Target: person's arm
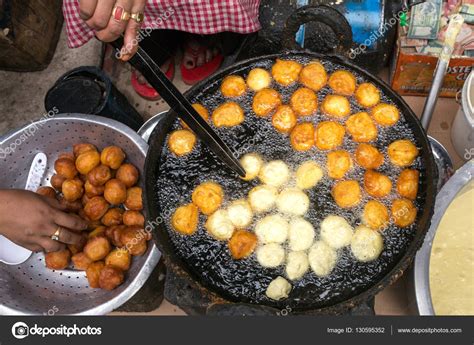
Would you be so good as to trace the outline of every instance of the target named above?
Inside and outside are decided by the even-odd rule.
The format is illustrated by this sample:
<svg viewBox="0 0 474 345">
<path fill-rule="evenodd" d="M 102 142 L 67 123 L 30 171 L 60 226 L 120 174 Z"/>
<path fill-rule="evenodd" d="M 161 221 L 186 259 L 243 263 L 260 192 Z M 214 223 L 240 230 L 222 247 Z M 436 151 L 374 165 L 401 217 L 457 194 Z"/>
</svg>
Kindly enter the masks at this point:
<svg viewBox="0 0 474 345">
<path fill-rule="evenodd" d="M 83 220 L 78 216 L 69 214 L 63 211 L 64 209 L 57 200 L 28 191 L 22 190 L 0 190 L 0 234 L 4 236 L 19 245 L 36 252 L 43 250 L 47 252 L 60 250 L 64 248 L 65 244 L 80 244 L 83 240 L 80 231 L 87 229 L 87 222 Z M 59 242 L 50 238 L 59 228 Z"/>
<path fill-rule="evenodd" d="M 127 15 L 136 14 L 143 14 L 146 3 L 146 0 L 79 0 L 80 16 L 90 28 L 95 29 L 97 38 L 105 42 L 110 42 L 115 40 L 122 34 L 124 34 L 124 46 L 122 49 L 121 59 L 125 61 L 132 57 L 138 48 L 137 35 L 140 28 L 141 24 L 132 18 L 126 19 Z M 125 13 L 122 20 L 120 19 L 122 13 Z M 114 8 L 118 9 L 114 12 Z"/>
</svg>

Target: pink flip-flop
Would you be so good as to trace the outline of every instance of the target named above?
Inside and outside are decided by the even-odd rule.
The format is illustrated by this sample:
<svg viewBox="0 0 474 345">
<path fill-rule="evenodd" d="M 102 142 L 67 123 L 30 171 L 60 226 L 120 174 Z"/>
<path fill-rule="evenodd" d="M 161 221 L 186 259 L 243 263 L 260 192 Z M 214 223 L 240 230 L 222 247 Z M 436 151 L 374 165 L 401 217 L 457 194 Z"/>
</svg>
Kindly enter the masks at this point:
<svg viewBox="0 0 474 345">
<path fill-rule="evenodd" d="M 183 82 L 188 85 L 192 85 L 206 78 L 218 70 L 222 63 L 224 57 L 220 52 L 207 62 L 204 62 L 201 66 L 197 66 L 195 61 L 200 54 L 205 54 L 207 49 L 204 45 L 196 49 L 192 48 L 188 43 L 185 47 L 184 57 L 183 58 L 180 65 L 180 69 Z M 195 58 L 193 59 L 187 59 L 186 55 Z"/>
<path fill-rule="evenodd" d="M 145 99 L 153 101 L 159 100 L 161 97 L 155 89 L 150 85 L 146 82 L 142 83 L 138 80 L 138 76 L 134 68 L 131 75 L 131 82 L 132 86 L 138 95 Z M 175 70 L 175 65 L 174 60 L 175 59 L 171 58 L 167 70 L 165 73 L 168 79 L 172 80 L 174 78 Z"/>
</svg>

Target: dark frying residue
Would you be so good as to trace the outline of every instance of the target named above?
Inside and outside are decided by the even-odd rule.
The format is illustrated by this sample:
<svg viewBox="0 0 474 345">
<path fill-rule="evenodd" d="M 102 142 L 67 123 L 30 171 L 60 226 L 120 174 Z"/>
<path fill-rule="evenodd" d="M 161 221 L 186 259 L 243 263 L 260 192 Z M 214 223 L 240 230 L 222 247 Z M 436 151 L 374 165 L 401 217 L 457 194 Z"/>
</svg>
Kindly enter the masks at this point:
<svg viewBox="0 0 474 345">
<path fill-rule="evenodd" d="M 293 287 L 288 299 L 276 302 L 265 296 L 266 287 L 276 276 L 285 276 L 284 266 L 274 269 L 265 269 L 258 264 L 254 254 L 249 258 L 239 261 L 231 258 L 226 243 L 211 238 L 204 229 L 205 216 L 200 216 L 199 230 L 192 236 L 182 236 L 173 231 L 169 223 L 170 215 L 178 205 L 190 202 L 192 190 L 200 183 L 207 180 L 216 181 L 224 187 L 226 202 L 247 196 L 249 190 L 260 183 L 256 180 L 248 182 L 239 179 L 199 143 L 190 155 L 178 158 L 168 151 L 166 144 L 164 146 L 160 169 L 160 177 L 155 190 L 163 214 L 168 215 L 165 226 L 177 253 L 189 268 L 199 276 L 202 283 L 231 300 L 269 305 L 282 308 L 287 307 L 298 309 L 326 307 L 348 299 L 366 290 L 381 279 L 402 257 L 415 235 L 415 226 L 403 229 L 391 226 L 383 231 L 384 249 L 378 260 L 368 263 L 358 263 L 347 248 L 340 250 L 337 266 L 328 277 L 319 278 L 310 271 L 300 280 L 291 282 Z M 231 148 L 238 151 L 238 157 L 249 152 L 259 152 L 266 160 L 281 159 L 294 168 L 307 159 L 314 159 L 324 167 L 326 153 L 314 148 L 308 152 L 296 154 L 289 144 L 289 138 L 277 132 L 272 126 L 269 118 L 258 118 L 251 112 L 251 104 L 254 93 L 250 92 L 236 100 L 244 108 L 246 119 L 241 126 L 217 129 L 218 133 Z M 327 215 L 336 214 L 345 218 L 354 226 L 360 225 L 360 215 L 368 196 L 354 209 L 344 210 L 336 206 L 329 192 L 334 182 L 326 176 L 315 188 L 307 192 L 311 201 L 310 211 L 303 217 L 311 222 L 319 235 L 319 224 Z M 378 127 L 379 134 L 375 145 L 385 154 L 385 163 L 379 170 L 390 177 L 394 187 L 400 170 L 389 163 L 386 153 L 388 144 L 398 139 L 407 139 L 417 142 L 403 115 L 395 127 L 387 128 Z M 191 101 L 202 103 L 210 112 L 225 100 L 219 91 L 220 81 L 207 86 L 197 95 L 191 95 Z M 266 60 L 232 72 L 246 77 L 251 68 L 260 67 L 269 70 L 274 61 Z M 284 103 L 288 103 L 290 96 L 300 85 L 285 88 L 274 84 L 274 88 L 282 94 Z M 364 170 L 356 165 L 347 177 L 361 181 Z M 330 119 L 318 112 L 318 116 L 308 117 L 300 120 L 316 123 Z M 353 153 L 357 145 L 346 135 L 343 148 Z M 328 61 L 323 61 L 328 73 L 344 67 Z M 424 175 L 422 158 L 418 157 L 413 167 L 420 170 L 422 179 Z M 351 98 L 352 113 L 364 110 Z M 326 87 L 318 93 L 320 103 L 329 91 Z M 289 55 L 293 59 L 307 64 L 308 58 Z M 383 201 L 389 208 L 391 199 L 396 198 L 395 194 Z M 383 94 L 381 102 L 394 103 Z M 356 74 L 359 83 L 366 80 Z M 180 127 L 177 121 L 172 128 Z M 415 204 L 419 210 L 420 200 Z M 424 187 L 420 185 L 420 196 Z M 253 230 L 254 224 L 248 229 Z"/>
</svg>

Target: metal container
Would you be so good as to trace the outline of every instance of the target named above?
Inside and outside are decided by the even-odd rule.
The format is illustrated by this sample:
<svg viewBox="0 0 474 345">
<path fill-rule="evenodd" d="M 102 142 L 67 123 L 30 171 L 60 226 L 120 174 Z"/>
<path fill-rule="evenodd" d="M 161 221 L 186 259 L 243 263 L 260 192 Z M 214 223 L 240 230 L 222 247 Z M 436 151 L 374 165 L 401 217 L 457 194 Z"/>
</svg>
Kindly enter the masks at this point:
<svg viewBox="0 0 474 345">
<path fill-rule="evenodd" d="M 467 160 L 474 158 L 474 70 L 469 75 L 464 84 L 461 94 L 461 105 L 452 124 L 451 133 L 451 139 L 454 147 L 459 156 Z"/>
<path fill-rule="evenodd" d="M 459 192 L 474 178 L 474 160 L 470 160 L 453 175 L 443 187 L 438 194 L 436 200 L 435 209 L 430 228 L 426 236 L 422 247 L 418 252 L 416 256 L 411 274 L 411 297 L 416 308 L 415 312 L 417 312 L 421 315 L 435 315 L 434 309 L 432 304 L 429 281 L 429 271 L 432 245 L 439 225 L 446 211 Z"/>
<path fill-rule="evenodd" d="M 135 257 L 122 285 L 112 291 L 90 288 L 84 271 L 67 270 L 51 270 L 45 267 L 43 253 L 34 253 L 25 263 L 18 265 L 7 265 L 0 262 L 0 314 L 16 315 L 47 314 L 77 314 L 96 315 L 105 314 L 117 308 L 131 298 L 144 284 L 158 262 L 161 255 L 155 245 L 149 242 L 148 250 L 143 256 Z M 144 188 L 144 179 L 143 168 L 148 145 L 136 132 L 119 122 L 102 117 L 78 114 L 62 114 L 54 117 L 48 117 L 24 127 L 8 135 L 0 141 L 0 168 L 3 174 L 0 184 L 0 188 L 24 188 L 33 157 L 40 151 L 48 156 L 48 165 L 41 184 L 50 185 L 49 180 L 54 172 L 54 163 L 59 153 L 71 150 L 73 143 L 89 142 L 101 149 L 110 145 L 119 145 L 127 154 L 127 160 L 141 171 L 140 187 Z"/>
</svg>

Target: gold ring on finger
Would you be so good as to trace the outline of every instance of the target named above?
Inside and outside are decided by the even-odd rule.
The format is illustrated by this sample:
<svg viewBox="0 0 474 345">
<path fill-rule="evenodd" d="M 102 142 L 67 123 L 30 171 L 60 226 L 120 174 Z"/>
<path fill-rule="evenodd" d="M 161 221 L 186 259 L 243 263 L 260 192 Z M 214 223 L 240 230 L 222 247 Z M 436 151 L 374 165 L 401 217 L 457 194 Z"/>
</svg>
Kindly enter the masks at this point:
<svg viewBox="0 0 474 345">
<path fill-rule="evenodd" d="M 125 11 L 125 9 L 121 6 L 115 6 L 113 9 L 112 14 L 112 18 L 113 18 L 117 21 L 127 21 L 129 20 L 131 16 L 129 12 Z"/>
<path fill-rule="evenodd" d="M 60 234 L 61 230 L 61 228 L 59 225 L 58 227 L 53 235 L 51 235 L 51 239 L 55 241 L 59 241 Z"/>
</svg>

